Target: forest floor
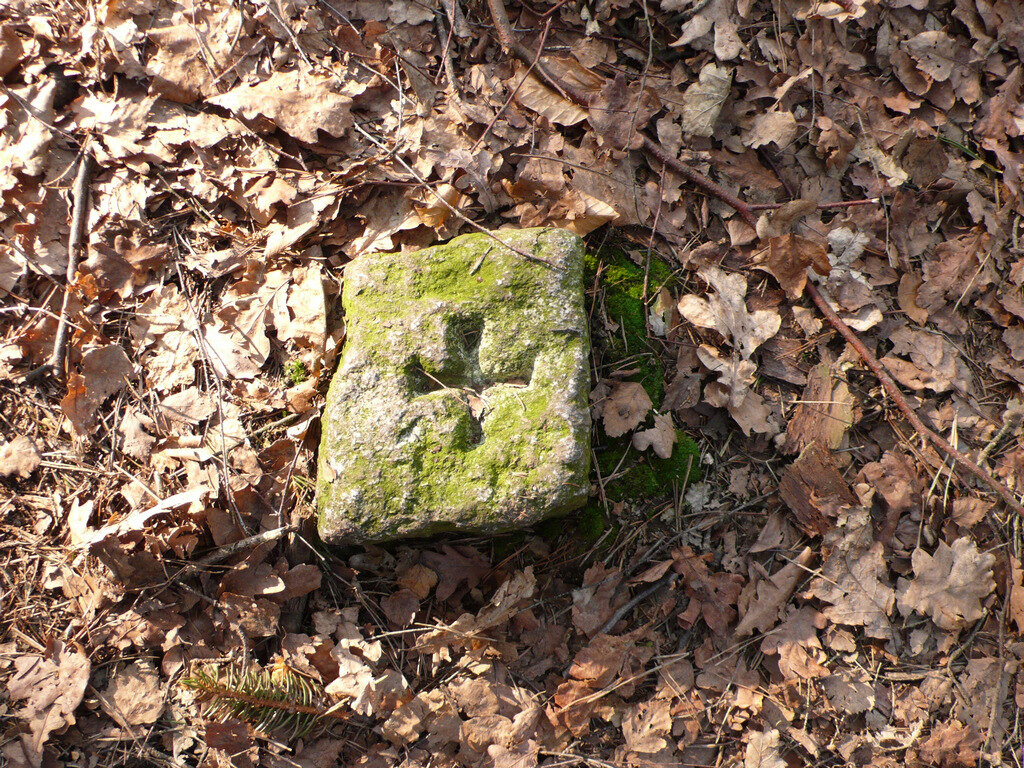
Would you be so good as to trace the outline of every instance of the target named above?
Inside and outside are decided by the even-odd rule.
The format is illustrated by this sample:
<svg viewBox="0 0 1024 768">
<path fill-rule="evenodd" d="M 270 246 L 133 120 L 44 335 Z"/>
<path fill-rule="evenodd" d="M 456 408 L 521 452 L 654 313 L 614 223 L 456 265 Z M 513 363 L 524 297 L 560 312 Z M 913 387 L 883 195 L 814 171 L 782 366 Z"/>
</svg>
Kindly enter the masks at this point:
<svg viewBox="0 0 1024 768">
<path fill-rule="evenodd" d="M 582 2 L 462 0 L 7 0 L 0 9 L 0 758 L 8 766 L 405 766 L 646 768 L 656 766 L 1022 766 L 1024 620 L 1020 491 L 1024 486 L 1024 254 L 1021 237 L 1024 154 L 1024 8 L 1014 0 L 597 0 Z M 328 549 L 315 536 L 312 489 L 323 397 L 345 337 L 338 293 L 351 258 L 438 243 L 462 232 L 543 225 L 565 227 L 587 238 L 594 363 L 594 502 L 567 522 L 513 534 Z M 877 357 L 895 381 L 884 385 L 868 360 Z"/>
</svg>

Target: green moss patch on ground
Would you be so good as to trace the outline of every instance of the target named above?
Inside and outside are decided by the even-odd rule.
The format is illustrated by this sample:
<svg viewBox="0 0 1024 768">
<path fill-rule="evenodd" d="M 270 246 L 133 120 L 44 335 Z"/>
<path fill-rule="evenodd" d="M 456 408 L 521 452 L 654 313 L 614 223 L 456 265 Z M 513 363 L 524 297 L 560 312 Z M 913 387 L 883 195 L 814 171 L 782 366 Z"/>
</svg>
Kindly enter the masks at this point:
<svg viewBox="0 0 1024 768">
<path fill-rule="evenodd" d="M 642 384 L 656 407 L 660 406 L 664 393 L 665 369 L 657 350 L 649 343 L 647 331 L 647 308 L 645 304 L 645 265 L 636 264 L 622 248 L 608 246 L 595 253 L 588 252 L 585 261 L 585 278 L 588 288 L 598 290 L 590 298 L 598 304 L 590 307 L 593 340 L 599 361 L 612 365 L 614 369 L 635 368 L 639 371 L 628 379 Z M 646 298 L 654 296 L 662 286 L 671 285 L 675 279 L 669 266 L 653 254 L 646 269 Z"/>
<path fill-rule="evenodd" d="M 648 302 L 664 287 L 672 287 L 676 279 L 670 266 L 653 253 L 638 265 L 623 248 L 611 246 L 586 255 L 585 262 L 593 351 L 599 371 L 607 372 L 636 369 L 626 380 L 640 382 L 657 410 L 664 399 L 666 371 L 664 362 L 666 351 L 657 339 L 649 338 L 647 327 Z M 670 458 L 662 459 L 650 453 L 641 453 L 632 448 L 629 436 L 609 439 L 598 426 L 595 430 L 594 446 L 604 492 L 609 501 L 645 501 L 668 497 L 677 489 L 700 478 L 699 446 L 681 430 L 677 430 L 677 442 Z"/>
<path fill-rule="evenodd" d="M 641 453 L 634 450 L 626 438 L 610 440 L 603 446 L 597 448 L 597 466 L 600 471 L 605 493 L 609 501 L 624 502 L 652 500 L 669 496 L 676 490 L 700 479 L 700 449 L 696 442 L 681 430 L 676 430 L 677 440 L 670 458 L 662 459 L 651 453 Z"/>
</svg>

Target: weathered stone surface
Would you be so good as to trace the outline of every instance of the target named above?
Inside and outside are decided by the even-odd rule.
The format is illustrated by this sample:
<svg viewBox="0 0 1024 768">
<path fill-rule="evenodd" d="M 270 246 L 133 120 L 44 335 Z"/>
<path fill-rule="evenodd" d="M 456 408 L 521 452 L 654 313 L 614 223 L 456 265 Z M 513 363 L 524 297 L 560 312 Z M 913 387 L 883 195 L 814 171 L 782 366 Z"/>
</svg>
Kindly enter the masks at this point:
<svg viewBox="0 0 1024 768">
<path fill-rule="evenodd" d="M 548 261 L 552 267 L 530 261 L 481 233 L 459 237 L 446 244 L 407 254 L 375 254 L 356 259 L 346 267 L 343 302 L 346 311 L 347 339 L 342 361 L 332 383 L 324 415 L 318 478 L 319 529 L 325 541 L 340 543 L 427 535 L 447 531 L 493 532 L 524 526 L 582 506 L 587 494 L 589 462 L 589 341 L 582 286 L 583 246 L 579 237 L 558 228 L 496 232 L 503 242 Z"/>
</svg>

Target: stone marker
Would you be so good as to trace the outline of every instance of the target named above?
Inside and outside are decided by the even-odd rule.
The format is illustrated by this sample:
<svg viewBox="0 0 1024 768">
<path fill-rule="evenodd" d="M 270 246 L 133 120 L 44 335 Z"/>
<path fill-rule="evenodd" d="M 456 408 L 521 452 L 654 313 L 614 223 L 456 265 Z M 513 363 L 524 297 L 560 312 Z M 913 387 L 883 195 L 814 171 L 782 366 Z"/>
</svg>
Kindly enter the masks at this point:
<svg viewBox="0 0 1024 768">
<path fill-rule="evenodd" d="M 528 259 L 482 233 L 458 237 L 447 244 L 405 254 L 373 254 L 357 258 L 346 267 L 343 294 L 348 334 L 342 360 L 331 385 L 324 414 L 318 477 L 319 531 L 325 542 L 378 541 L 450 531 L 494 532 L 522 527 L 582 506 L 588 493 L 589 449 L 589 339 L 583 292 L 583 245 L 580 238 L 564 230 L 547 228 L 494 233 L 502 241 L 551 265 Z"/>
</svg>

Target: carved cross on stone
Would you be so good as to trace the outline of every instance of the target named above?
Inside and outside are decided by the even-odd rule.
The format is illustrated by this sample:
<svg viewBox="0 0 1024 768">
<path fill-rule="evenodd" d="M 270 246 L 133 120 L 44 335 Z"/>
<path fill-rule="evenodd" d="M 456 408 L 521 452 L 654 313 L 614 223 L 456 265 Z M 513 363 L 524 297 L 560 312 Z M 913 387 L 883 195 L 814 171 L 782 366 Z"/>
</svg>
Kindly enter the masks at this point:
<svg viewBox="0 0 1024 768">
<path fill-rule="evenodd" d="M 452 530 L 489 532 L 518 527 L 568 511 L 584 503 L 588 488 L 589 430 L 589 340 L 583 301 L 581 240 L 564 230 L 540 229 L 496 234 L 519 250 L 541 254 L 552 266 L 535 263 L 481 235 L 460 236 L 450 243 L 410 254 L 372 254 L 347 265 L 343 298 L 347 327 L 346 347 L 328 397 L 319 463 L 318 496 L 321 535 L 329 541 L 383 540 Z"/>
</svg>

